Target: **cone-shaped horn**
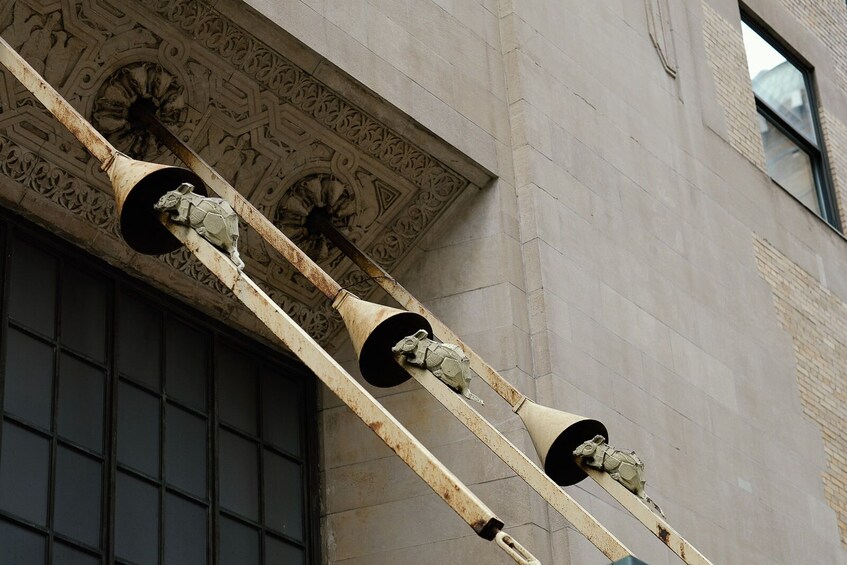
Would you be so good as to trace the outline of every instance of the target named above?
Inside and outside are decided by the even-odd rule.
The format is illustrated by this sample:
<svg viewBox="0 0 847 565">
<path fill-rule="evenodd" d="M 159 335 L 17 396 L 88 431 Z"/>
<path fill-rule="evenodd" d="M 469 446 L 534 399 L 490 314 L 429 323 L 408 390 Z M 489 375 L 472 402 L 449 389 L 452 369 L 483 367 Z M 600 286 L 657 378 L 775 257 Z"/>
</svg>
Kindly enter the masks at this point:
<svg viewBox="0 0 847 565">
<path fill-rule="evenodd" d="M 116 152 L 113 160 L 108 164 L 106 171 L 113 185 L 122 234 L 128 245 L 138 252 L 151 255 L 167 253 L 180 247 L 181 243 L 160 223 L 153 208 L 158 199 L 165 193 L 175 189 L 183 183 L 190 183 L 195 187 L 194 192 L 203 195 L 207 194 L 205 184 L 196 174 L 187 169 L 135 160 Z"/>
<path fill-rule="evenodd" d="M 597 435 L 601 435 L 608 440 L 608 433 L 605 426 L 596 420 L 538 405 L 527 399 L 518 407 L 517 411 L 530 435 L 543 466 L 545 473 L 559 485 L 566 486 L 576 484 L 588 475 L 574 462 L 573 451 L 581 444 L 592 439 Z"/>
<path fill-rule="evenodd" d="M 362 300 L 343 290 L 336 299 L 333 306 L 338 310 L 344 321 L 359 359 L 359 367 L 364 379 L 373 386 L 382 387 L 391 387 L 403 383 L 411 376 L 397 363 L 391 350 L 393 346 L 403 338 L 423 329 L 432 337 L 432 326 L 419 314 L 376 304 Z"/>
</svg>

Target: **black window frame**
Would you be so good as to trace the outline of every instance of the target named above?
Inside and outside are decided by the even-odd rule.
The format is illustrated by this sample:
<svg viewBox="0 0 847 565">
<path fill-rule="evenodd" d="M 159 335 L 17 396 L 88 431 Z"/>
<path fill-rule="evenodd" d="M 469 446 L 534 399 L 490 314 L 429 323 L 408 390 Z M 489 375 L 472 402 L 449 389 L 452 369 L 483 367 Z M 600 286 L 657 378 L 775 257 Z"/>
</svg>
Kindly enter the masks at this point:
<svg viewBox="0 0 847 565">
<path fill-rule="evenodd" d="M 127 292 L 161 308 L 164 324 L 170 317 L 197 328 L 208 328 L 213 343 L 212 356 L 216 359 L 221 350 L 217 345 L 224 337 L 228 344 L 277 366 L 283 366 L 299 377 L 304 396 L 302 436 L 304 486 L 303 493 L 304 532 L 302 542 L 308 564 L 321 564 L 319 453 L 317 386 L 315 376 L 288 352 L 268 342 L 246 334 L 200 312 L 183 302 L 137 279 L 10 211 L 0 207 L 0 304 L 0 421 L 7 421 L 16 426 L 33 427 L 27 421 L 5 414 L 4 401 L 8 327 L 14 327 L 9 317 L 10 258 L 13 240 L 19 240 L 61 258 L 59 264 L 68 264 L 79 270 L 86 270 L 109 280 L 107 348 L 111 351 L 100 364 L 107 367 L 107 379 L 104 385 L 106 426 L 103 431 L 101 514 L 101 548 L 86 554 L 94 557 L 94 551 L 101 553 L 100 563 L 118 562 L 115 555 L 115 482 L 119 467 L 114 438 L 117 428 L 117 414 L 114 408 L 115 397 L 121 377 L 114 371 L 116 310 L 118 293 Z M 241 518 L 222 507 L 216 485 L 211 483 L 212 498 L 208 500 L 207 564 L 219 564 L 218 546 L 219 522 L 223 516 Z M 45 536 L 45 563 L 51 563 L 55 541 L 73 542 L 73 546 L 87 553 L 85 546 L 54 531 L 52 524 L 42 526 L 0 509 L 2 519 L 18 527 Z M 232 428 L 220 419 L 215 401 L 208 416 L 210 429 L 207 480 L 218 480 L 218 437 L 222 430 Z M 48 503 L 55 498 L 56 446 L 67 444 L 71 448 L 81 452 L 73 443 L 59 439 L 55 430 L 42 432 L 35 428 L 36 434 L 51 442 Z M 206 394 L 213 400 L 217 394 L 218 377 L 213 377 Z M 161 477 L 160 497 L 171 490 Z M 157 551 L 161 563 L 164 541 L 160 534 Z M 55 407 L 58 386 L 54 385 L 53 412 Z M 160 506 L 160 531 L 165 509 Z M 54 356 L 61 355 L 62 347 L 56 347 Z M 255 526 L 264 535 L 266 525 Z M 264 553 L 264 541 L 260 541 L 260 554 Z M 256 439 L 261 453 L 263 439 Z M 260 467 L 257 480 L 261 481 L 263 472 Z M 0 425 L 0 443 L 3 429 Z"/>
<path fill-rule="evenodd" d="M 815 135 L 818 141 L 818 146 L 791 125 L 753 91 L 757 113 L 803 151 L 810 159 L 818 204 L 821 212 L 820 218 L 833 228 L 841 232 L 842 228 L 836 204 L 834 189 L 821 126 L 816 85 L 813 79 L 814 68 L 799 57 L 754 15 L 742 8 L 740 20 L 781 55 L 802 74 L 809 100 L 809 106 Z M 808 209 L 806 205 L 801 202 L 775 179 L 771 177 L 772 181 Z"/>
</svg>

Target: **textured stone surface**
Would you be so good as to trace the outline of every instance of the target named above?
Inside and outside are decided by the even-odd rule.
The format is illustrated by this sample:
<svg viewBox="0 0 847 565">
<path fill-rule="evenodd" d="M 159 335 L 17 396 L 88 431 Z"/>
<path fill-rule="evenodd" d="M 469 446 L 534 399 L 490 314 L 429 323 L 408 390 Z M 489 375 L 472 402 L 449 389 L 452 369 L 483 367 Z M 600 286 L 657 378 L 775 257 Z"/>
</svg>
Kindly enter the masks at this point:
<svg viewBox="0 0 847 565">
<path fill-rule="evenodd" d="M 782 326 L 790 336 L 797 361 L 796 375 L 804 412 L 819 426 L 823 437 L 826 462 L 823 478 L 827 503 L 837 514 L 842 543 L 847 544 L 847 436 L 847 347 L 847 303 L 824 287 L 813 277 L 763 239 L 757 237 L 754 241 L 759 269 L 764 279 L 771 285 L 775 307 Z"/>
<path fill-rule="evenodd" d="M 155 108 L 157 116 L 256 206 L 312 252 L 343 285 L 355 285 L 362 277 L 350 263 L 342 260 L 339 252 L 288 227 L 302 227 L 302 219 L 313 207 L 326 207 L 349 236 L 387 267 L 395 266 L 468 185 L 468 180 L 291 61 L 298 53 L 284 55 L 265 38 L 259 38 L 210 3 L 183 1 L 120 6 L 89 1 L 74 2 L 74 10 L 62 10 L 60 6 L 17 0 L 0 7 L 0 34 L 121 150 L 136 158 L 174 164 L 175 159 L 148 134 L 133 124 L 128 114 L 133 104 L 142 99 Z M 8 77 L 8 86 L 0 95 L 0 105 L 7 110 L 0 118 L 4 173 L 69 211 L 66 224 L 78 219 L 99 226 L 106 237 L 118 238 L 110 187 L 91 157 L 34 101 L 20 84 Z M 327 342 L 341 326 L 322 295 L 280 261 L 269 247 L 248 231 L 240 240 L 248 271 L 313 335 Z M 183 253 L 176 252 L 162 261 L 202 284 L 221 290 L 213 278 Z M 317 178 L 344 189 L 343 205 L 319 191 L 310 199 L 297 198 L 309 180 Z M 364 294 L 372 293 L 372 285 L 357 287 Z M 92 251 L 105 251 L 94 241 Z"/>
<path fill-rule="evenodd" d="M 299 85 L 314 79 L 476 186 L 449 202 L 423 238 L 410 242 L 404 260 L 386 264 L 398 278 L 522 391 L 546 405 L 599 419 L 608 427 L 612 445 L 637 451 L 646 464 L 650 493 L 672 524 L 715 563 L 847 563 L 843 534 L 843 414 L 826 400 L 835 395 L 843 369 L 843 303 L 847 302 L 847 242 L 769 179 L 765 171 L 740 31 L 738 3 L 731 0 L 560 1 L 308 0 L 218 0 L 212 4 L 235 26 L 255 30 L 271 49 L 301 70 Z M 472 564 L 507 562 L 499 550 L 479 539 L 331 394 L 322 393 L 323 559 L 329 563 L 426 563 L 443 560 Z M 505 520 L 521 542 L 547 563 L 605 564 L 610 561 L 536 496 L 415 383 L 370 390 Z M 744 4 L 813 68 L 839 209 L 847 209 L 844 185 L 847 109 L 843 1 L 749 0 Z M 54 154 L 44 166 L 36 148 L 67 141 L 54 131 L 38 139 L 14 117 L 20 111 L 40 129 L 47 123 L 32 105 L 9 114 L 6 101 L 14 87 L 3 81 L 0 126 L 28 141 L 27 154 L 3 142 L 4 202 L 66 228 L 76 240 L 94 239 L 137 270 L 153 272 L 154 259 L 136 256 L 86 222 L 64 223 L 68 185 L 94 172 L 73 167 L 74 154 Z M 250 59 L 205 67 L 228 80 L 200 81 L 215 93 L 220 112 L 209 118 L 234 129 L 228 141 L 214 137 L 205 147 L 267 147 L 248 123 L 281 93 L 246 75 Z M 648 563 L 678 563 L 665 547 L 591 482 L 567 490 Z M 176 54 L 161 51 L 164 62 L 216 46 L 178 10 L 162 31 L 178 38 Z M 473 383 L 487 404 L 480 410 L 524 450 L 531 444 L 520 422 L 493 393 Z M 242 315 L 208 285 L 191 285 L 168 269 L 164 278 L 182 294 L 213 305 L 221 318 L 240 321 Z M 86 196 L 72 205 L 83 218 L 105 218 L 110 201 Z M 356 362 L 342 335 L 337 359 L 355 373 Z M 57 181 L 34 191 L 29 179 L 35 169 Z M 299 106 L 284 119 L 318 120 L 313 108 Z M 356 138 L 337 145 L 343 155 L 358 154 Z M 307 310 L 311 324 L 329 324 L 320 310 Z M 220 158 L 216 165 L 241 173 L 241 163 Z M 394 169 L 387 183 L 413 182 Z M 379 158 L 364 145 L 360 164 Z M 45 17 L 59 4 L 40 2 Z M 145 3 L 161 15 L 164 2 Z M 675 54 L 676 76 L 667 71 Z"/>
</svg>

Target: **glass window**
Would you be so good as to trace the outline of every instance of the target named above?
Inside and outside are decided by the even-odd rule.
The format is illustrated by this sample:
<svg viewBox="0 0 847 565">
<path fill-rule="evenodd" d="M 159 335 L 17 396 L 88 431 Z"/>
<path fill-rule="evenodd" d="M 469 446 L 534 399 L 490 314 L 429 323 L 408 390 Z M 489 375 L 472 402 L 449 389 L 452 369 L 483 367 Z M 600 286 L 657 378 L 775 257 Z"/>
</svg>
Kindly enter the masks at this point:
<svg viewBox="0 0 847 565">
<path fill-rule="evenodd" d="M 8 256 L 5 280 L 0 279 L 6 315 L 0 333 L 6 353 L 0 377 L 0 563 L 116 563 L 199 565 L 209 563 L 319 563 L 312 545 L 317 516 L 311 503 L 315 493 L 314 428 L 315 386 L 301 366 L 173 303 L 61 243 L 49 243 L 0 211 L 0 256 Z"/>
<path fill-rule="evenodd" d="M 772 179 L 803 204 L 835 227 L 839 227 L 825 165 L 825 158 L 820 137 L 816 110 L 809 72 L 793 59 L 762 30 L 750 22 L 742 21 L 742 31 L 751 82 L 759 115 L 759 128 L 762 136 L 767 169 Z"/>
</svg>

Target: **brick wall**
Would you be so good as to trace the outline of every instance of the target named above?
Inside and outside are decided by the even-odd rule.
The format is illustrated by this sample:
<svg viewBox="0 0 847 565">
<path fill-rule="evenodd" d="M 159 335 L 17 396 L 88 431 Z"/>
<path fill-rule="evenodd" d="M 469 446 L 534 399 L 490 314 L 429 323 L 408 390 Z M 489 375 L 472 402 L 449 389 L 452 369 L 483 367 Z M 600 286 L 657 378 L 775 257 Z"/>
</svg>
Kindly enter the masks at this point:
<svg viewBox="0 0 847 565">
<path fill-rule="evenodd" d="M 827 502 L 837 515 L 842 545 L 847 547 L 847 438 L 843 432 L 847 427 L 847 304 L 819 283 L 816 279 L 793 262 L 764 239 L 754 237 L 757 264 L 762 277 L 771 285 L 774 303 L 780 323 L 791 337 L 797 364 L 796 375 L 804 413 L 820 426 L 826 458 L 826 468 L 823 474 L 824 491 Z"/>
<path fill-rule="evenodd" d="M 724 112 L 728 138 L 732 146 L 759 168 L 765 169 L 764 149 L 756 120 L 755 102 L 752 91 L 742 36 L 739 22 L 730 23 L 703 0 L 703 28 L 705 49 L 709 66 L 713 73 L 717 98 Z"/>
</svg>

